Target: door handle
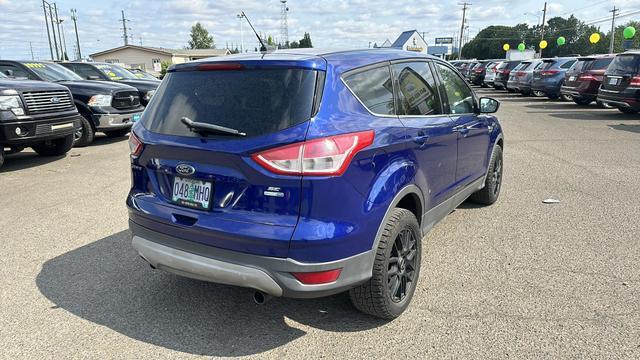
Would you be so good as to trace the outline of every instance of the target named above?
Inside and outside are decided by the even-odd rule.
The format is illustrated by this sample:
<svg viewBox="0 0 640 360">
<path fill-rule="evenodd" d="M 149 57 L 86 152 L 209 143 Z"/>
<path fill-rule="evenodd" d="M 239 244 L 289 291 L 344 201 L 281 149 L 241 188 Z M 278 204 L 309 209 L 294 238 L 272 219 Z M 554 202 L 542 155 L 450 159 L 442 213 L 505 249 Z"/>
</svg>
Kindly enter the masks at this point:
<svg viewBox="0 0 640 360">
<path fill-rule="evenodd" d="M 419 149 L 422 149 L 426 147 L 428 141 L 430 136 L 423 131 L 419 131 L 417 136 L 413 138 L 413 141 L 417 144 L 419 145 Z"/>
<path fill-rule="evenodd" d="M 470 130 L 468 126 L 464 125 L 460 125 L 453 128 L 453 131 L 456 132 L 460 133 L 463 137 L 466 137 L 468 134 Z"/>
</svg>

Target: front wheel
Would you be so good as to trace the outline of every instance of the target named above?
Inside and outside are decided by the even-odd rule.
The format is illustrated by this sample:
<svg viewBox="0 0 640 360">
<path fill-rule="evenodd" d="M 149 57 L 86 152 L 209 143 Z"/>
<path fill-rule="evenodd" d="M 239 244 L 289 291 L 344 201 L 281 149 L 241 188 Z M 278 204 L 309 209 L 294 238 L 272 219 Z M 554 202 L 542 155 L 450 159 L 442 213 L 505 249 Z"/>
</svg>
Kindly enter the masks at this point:
<svg viewBox="0 0 640 360">
<path fill-rule="evenodd" d="M 601 101 L 597 101 L 598 108 L 599 107 L 603 109 L 612 109 L 613 107 L 613 106 L 607 103 Z"/>
<path fill-rule="evenodd" d="M 573 96 L 569 95 L 564 95 L 563 93 L 561 96 L 562 100 L 567 101 L 573 101 Z"/>
<path fill-rule="evenodd" d="M 351 301 L 356 308 L 365 313 L 385 319 L 393 319 L 398 317 L 407 309 L 415 290 L 419 275 L 421 259 L 421 231 L 417 220 L 414 214 L 408 210 L 400 208 L 394 208 L 385 226 L 376 251 L 371 279 L 355 288 L 349 291 Z"/>
<path fill-rule="evenodd" d="M 474 202 L 486 205 L 490 205 L 496 202 L 500 194 L 503 171 L 503 158 L 502 149 L 500 146 L 496 146 L 491 159 L 485 182 L 485 187 L 471 195 L 469 199 Z"/>
<path fill-rule="evenodd" d="M 83 147 L 88 145 L 93 142 L 95 136 L 95 132 L 90 122 L 84 114 L 80 118 L 81 123 L 81 127 L 77 129 L 74 134 L 74 146 L 79 147 Z"/>
<path fill-rule="evenodd" d="M 544 97 L 545 95 L 546 94 L 542 91 L 538 90 L 533 90 L 533 92 L 532 92 L 535 97 Z"/>
<path fill-rule="evenodd" d="M 74 135 L 72 134 L 62 138 L 53 140 L 49 140 L 42 143 L 38 145 L 32 147 L 35 152 L 42 156 L 58 156 L 66 154 L 73 146 L 74 140 Z"/>
</svg>

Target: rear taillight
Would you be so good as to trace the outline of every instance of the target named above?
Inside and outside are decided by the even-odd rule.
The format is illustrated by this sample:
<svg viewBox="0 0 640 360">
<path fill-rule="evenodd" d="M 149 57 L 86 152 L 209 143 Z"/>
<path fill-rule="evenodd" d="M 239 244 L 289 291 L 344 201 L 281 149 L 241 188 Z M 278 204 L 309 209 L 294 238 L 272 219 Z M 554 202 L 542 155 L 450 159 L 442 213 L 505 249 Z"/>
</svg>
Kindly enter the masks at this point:
<svg viewBox="0 0 640 360">
<path fill-rule="evenodd" d="M 131 157 L 135 158 L 139 156 L 143 149 L 144 144 L 142 142 L 135 134 L 132 130 L 130 133 L 129 142 L 130 153 Z"/>
<path fill-rule="evenodd" d="M 590 74 L 584 74 L 579 76 L 578 80 L 583 81 L 597 81 L 596 77 Z"/>
<path fill-rule="evenodd" d="M 477 69 L 473 71 L 478 74 L 482 73 L 483 70 L 481 69 Z"/>
<path fill-rule="evenodd" d="M 339 176 L 343 174 L 352 159 L 359 151 L 373 143 L 374 137 L 374 131 L 370 130 L 362 132 L 345 134 L 310 140 L 264 151 L 252 155 L 252 159 L 269 171 L 277 174 L 290 175 L 333 176 Z"/>
<path fill-rule="evenodd" d="M 552 76 L 560 72 L 558 71 L 560 70 L 542 70 L 541 72 L 540 70 L 540 75 L 545 76 Z"/>
<path fill-rule="evenodd" d="M 524 76 L 526 73 L 523 71 L 518 71 L 517 73 L 516 71 L 516 76 Z"/>
<path fill-rule="evenodd" d="M 640 76 L 634 76 L 630 81 L 629 86 L 638 87 L 640 87 Z"/>
<path fill-rule="evenodd" d="M 341 269 L 335 269 L 331 270 L 316 272 L 296 272 L 292 274 L 297 280 L 304 284 L 309 285 L 314 285 L 330 283 L 335 282 L 338 278 L 341 272 Z"/>
<path fill-rule="evenodd" d="M 236 63 L 228 63 L 223 62 L 219 63 L 210 63 L 200 64 L 196 67 L 198 71 L 210 71 L 239 70 L 243 70 L 246 68 L 242 64 Z"/>
<path fill-rule="evenodd" d="M 506 75 L 510 74 L 510 70 L 500 70 L 499 72 L 502 74 Z"/>
</svg>

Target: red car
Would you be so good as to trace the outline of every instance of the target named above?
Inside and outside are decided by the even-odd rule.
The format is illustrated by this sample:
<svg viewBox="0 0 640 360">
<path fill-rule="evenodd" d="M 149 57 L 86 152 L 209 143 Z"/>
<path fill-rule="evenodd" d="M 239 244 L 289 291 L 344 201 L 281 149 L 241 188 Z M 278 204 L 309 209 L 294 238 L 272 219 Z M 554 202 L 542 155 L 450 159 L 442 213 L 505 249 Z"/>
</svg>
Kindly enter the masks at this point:
<svg viewBox="0 0 640 360">
<path fill-rule="evenodd" d="M 597 100 L 598 90 L 603 80 L 604 74 L 607 68 L 616 56 L 613 54 L 583 57 L 578 58 L 577 62 L 566 72 L 564 84 L 561 88 L 561 94 L 567 97 L 571 97 L 576 104 L 583 105 L 587 105 Z M 610 107 L 601 102 L 597 103 L 602 107 Z"/>
</svg>

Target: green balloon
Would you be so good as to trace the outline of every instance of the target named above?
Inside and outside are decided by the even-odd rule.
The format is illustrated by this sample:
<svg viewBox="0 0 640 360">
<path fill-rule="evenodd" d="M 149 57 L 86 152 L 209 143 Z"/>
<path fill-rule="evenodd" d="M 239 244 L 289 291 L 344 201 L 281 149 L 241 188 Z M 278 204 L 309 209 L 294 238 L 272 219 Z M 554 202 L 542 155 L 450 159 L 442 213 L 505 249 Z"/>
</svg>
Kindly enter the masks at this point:
<svg viewBox="0 0 640 360">
<path fill-rule="evenodd" d="M 517 48 L 519 48 L 517 49 L 521 52 L 524 52 L 526 48 L 526 47 L 524 43 L 520 43 Z"/>
<path fill-rule="evenodd" d="M 636 31 L 636 30 L 633 26 L 629 26 L 624 29 L 623 34 L 625 39 L 630 39 L 634 38 Z"/>
<path fill-rule="evenodd" d="M 566 43 L 566 39 L 562 36 L 557 39 L 557 45 L 561 46 L 565 44 Z"/>
</svg>

